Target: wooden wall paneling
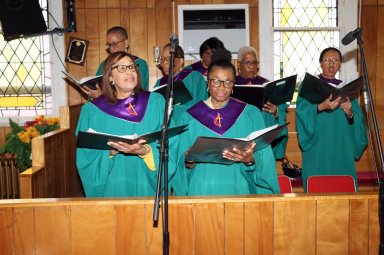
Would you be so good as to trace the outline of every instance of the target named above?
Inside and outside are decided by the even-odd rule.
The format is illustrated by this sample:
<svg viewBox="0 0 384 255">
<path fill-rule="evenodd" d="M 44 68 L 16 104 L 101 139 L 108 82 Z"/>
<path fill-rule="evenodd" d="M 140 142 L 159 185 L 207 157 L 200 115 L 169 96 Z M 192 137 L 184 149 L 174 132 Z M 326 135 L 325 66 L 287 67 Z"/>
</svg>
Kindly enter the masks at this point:
<svg viewBox="0 0 384 255">
<path fill-rule="evenodd" d="M 251 46 L 255 48 L 257 52 L 259 52 L 259 36 L 263 37 L 262 36 L 264 35 L 259 35 L 259 11 L 258 7 L 249 7 L 249 15 L 250 37 L 250 46 Z M 260 53 L 258 53 L 258 57 L 259 55 L 260 57 Z"/>
<path fill-rule="evenodd" d="M 378 213 L 379 211 L 379 204 L 378 200 L 369 199 L 369 228 L 369 255 L 374 255 L 378 254 L 380 241 L 380 229 Z"/>
<path fill-rule="evenodd" d="M 274 217 L 273 206 L 273 202 L 265 202 L 261 203 L 257 202 L 248 202 L 244 204 L 244 234 L 245 238 L 244 243 L 245 255 L 266 255 L 273 254 L 274 244 L 273 238 L 274 238 L 273 230 L 274 226 L 273 217 Z"/>
<path fill-rule="evenodd" d="M 19 207 L 14 209 L 14 221 L 13 221 L 15 249 L 13 254 L 27 254 L 35 253 L 35 219 L 34 211 L 33 207 Z"/>
<path fill-rule="evenodd" d="M 106 33 L 109 27 L 108 26 L 108 19 L 106 18 L 108 14 L 107 9 L 98 9 L 98 14 L 100 18 L 98 20 L 98 32 L 99 52 L 99 59 L 97 59 L 95 63 L 93 63 L 97 71 L 100 63 L 105 60 L 108 55 L 108 54 L 105 47 L 106 39 Z"/>
<path fill-rule="evenodd" d="M 382 74 L 381 68 L 384 66 L 384 5 L 379 5 L 377 8 L 378 15 L 376 16 L 378 17 L 376 29 L 377 29 L 376 36 L 377 34 L 377 41 L 376 64 L 376 77 L 374 86 L 375 88 L 375 96 L 376 94 L 375 106 L 384 106 L 384 77 Z M 380 126 L 383 128 L 384 130 L 384 126 Z"/>
<path fill-rule="evenodd" d="M 375 86 L 376 76 L 377 70 L 376 72 L 377 54 L 377 42 L 378 38 L 377 31 L 378 20 L 377 11 L 377 6 L 363 6 L 362 9 L 361 25 L 362 29 L 362 36 L 364 40 L 364 52 L 365 52 L 369 78 L 371 86 L 372 96 L 375 103 L 377 103 L 375 92 L 376 90 Z"/>
<path fill-rule="evenodd" d="M 86 29 L 86 38 L 89 42 L 89 44 L 87 54 L 87 61 L 86 70 L 87 76 L 94 76 L 97 70 L 98 66 L 92 63 L 99 63 L 99 39 L 98 22 L 100 18 L 98 9 L 90 9 L 90 8 L 86 10 L 86 18 L 85 23 Z"/>
<path fill-rule="evenodd" d="M 170 4 L 168 4 L 168 7 L 160 7 L 162 8 L 157 7 L 156 10 L 156 26 L 157 44 L 161 46 L 162 48 L 165 44 L 169 43 L 169 38 L 172 31 L 172 12 Z"/>
<path fill-rule="evenodd" d="M 349 201 L 343 200 L 333 200 L 317 201 L 317 210 L 316 223 L 317 227 L 316 238 L 316 254 L 343 255 L 349 255 L 348 251 L 349 225 L 350 221 L 349 216 Z"/>
<path fill-rule="evenodd" d="M 147 33 L 148 29 L 147 20 L 147 13 L 146 9 L 142 8 L 130 8 L 130 17 L 129 32 L 131 39 L 131 50 L 135 55 L 139 56 L 144 59 L 147 60 L 147 64 L 149 64 L 149 56 L 147 55 L 148 51 L 148 37 Z"/>
<path fill-rule="evenodd" d="M 349 238 L 350 239 L 349 244 L 349 255 L 357 255 L 368 254 L 368 222 L 369 217 L 368 204 L 368 200 L 354 200 L 350 201 L 350 207 Z"/>
<path fill-rule="evenodd" d="M 108 23 L 107 29 L 108 29 L 114 26 L 121 26 L 125 24 L 121 24 L 121 9 L 119 8 L 115 8 L 113 9 L 107 9 L 107 17 L 101 17 L 107 19 L 107 25 Z M 129 27 L 127 25 L 126 29 L 129 31 Z"/>
<path fill-rule="evenodd" d="M 148 66 L 150 75 L 149 76 L 149 86 L 151 89 L 156 82 L 158 77 L 159 75 L 160 77 L 160 71 L 158 74 L 158 69 L 155 64 L 154 62 L 153 53 L 153 47 L 156 46 L 160 46 L 157 42 L 156 20 L 156 9 L 154 8 L 148 8 L 147 11 L 147 39 L 148 43 L 147 48 L 147 57 L 148 55 L 147 62 Z"/>
<path fill-rule="evenodd" d="M 1 250 L 3 254 L 14 254 L 15 247 L 14 246 L 14 228 L 15 224 L 13 210 L 15 209 L 7 207 L 9 208 L 0 208 L 0 244 Z"/>
<path fill-rule="evenodd" d="M 93 254 L 96 255 L 115 254 L 115 214 L 114 205 L 107 205 L 95 204 L 93 205 L 79 205 L 71 206 L 71 233 L 72 241 L 71 246 L 73 255 Z"/>
<path fill-rule="evenodd" d="M 118 8 L 122 7 L 120 5 L 120 0 L 108 0 L 107 3 L 107 8 Z M 130 0 L 131 3 L 132 0 Z"/>
<path fill-rule="evenodd" d="M 85 0 L 84 7 L 84 8 L 88 9 L 95 8 L 99 8 L 98 3 L 98 1 L 92 0 Z M 110 0 L 108 0 L 109 3 Z"/>
<path fill-rule="evenodd" d="M 85 4 L 85 1 L 87 0 L 76 0 L 75 6 L 77 10 L 77 8 L 84 8 Z"/>
<path fill-rule="evenodd" d="M 225 248 L 224 241 L 224 234 L 225 230 L 224 221 L 224 203 L 216 203 L 214 204 L 196 204 L 195 207 L 196 241 L 195 248 L 196 246 L 196 254 L 198 255 L 202 254 L 219 255 L 224 254 Z"/>
<path fill-rule="evenodd" d="M 146 0 L 147 4 L 147 8 L 155 8 L 156 6 L 156 0 Z"/>
<path fill-rule="evenodd" d="M 244 254 L 244 237 L 245 239 L 244 232 L 244 203 L 225 203 L 225 219 L 224 217 L 225 225 L 225 255 L 231 255 Z"/>
<path fill-rule="evenodd" d="M 145 230 L 146 236 L 146 254 L 151 255 L 161 255 L 162 253 L 163 248 L 162 228 L 163 220 L 163 216 L 161 212 L 161 207 L 159 211 L 159 216 L 158 223 L 157 227 L 153 227 L 153 204 L 149 203 L 145 205 L 145 217 L 146 223 L 145 221 L 146 232 Z"/>
<path fill-rule="evenodd" d="M 70 212 L 70 208 L 67 206 L 59 206 L 55 207 L 35 207 L 35 220 L 36 250 L 36 254 L 71 254 L 71 245 L 70 247 L 71 239 Z"/>
<path fill-rule="evenodd" d="M 147 1 L 145 0 L 129 0 L 129 7 L 132 8 L 147 8 Z"/>
<path fill-rule="evenodd" d="M 0 127 L 0 145 L 1 147 L 4 143 L 5 145 L 6 135 L 11 132 L 12 129 L 9 127 Z"/>
<path fill-rule="evenodd" d="M 108 0 L 97 0 L 98 4 L 98 8 L 101 9 L 102 8 L 106 8 L 107 6 L 107 4 Z"/>
<path fill-rule="evenodd" d="M 291 201 L 274 203 L 274 216 L 275 214 L 274 223 L 274 255 L 298 255 L 315 254 L 316 248 L 316 201 Z M 302 240 L 299 242 L 294 240 Z"/>
<path fill-rule="evenodd" d="M 194 255 L 195 245 L 195 219 L 194 217 L 195 213 L 195 209 L 193 204 L 169 204 L 169 221 L 170 243 L 170 254 Z"/>
<path fill-rule="evenodd" d="M 145 213 L 145 209 L 144 205 L 134 205 L 130 206 L 122 205 L 117 205 L 116 208 L 116 247 L 117 255 L 122 254 L 129 254 L 146 255 L 145 238 L 146 224 Z"/>
</svg>

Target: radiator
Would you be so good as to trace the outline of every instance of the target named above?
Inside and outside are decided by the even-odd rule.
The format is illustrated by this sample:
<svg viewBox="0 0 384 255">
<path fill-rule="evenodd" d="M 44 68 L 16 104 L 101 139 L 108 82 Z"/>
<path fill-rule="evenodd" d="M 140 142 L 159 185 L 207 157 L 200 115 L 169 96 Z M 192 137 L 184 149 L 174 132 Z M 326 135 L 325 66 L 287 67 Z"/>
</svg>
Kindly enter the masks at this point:
<svg viewBox="0 0 384 255">
<path fill-rule="evenodd" d="M 0 199 L 10 199 L 19 198 L 19 171 L 16 165 L 15 159 L 13 158 L 7 158 L 3 156 L 0 156 Z"/>
</svg>

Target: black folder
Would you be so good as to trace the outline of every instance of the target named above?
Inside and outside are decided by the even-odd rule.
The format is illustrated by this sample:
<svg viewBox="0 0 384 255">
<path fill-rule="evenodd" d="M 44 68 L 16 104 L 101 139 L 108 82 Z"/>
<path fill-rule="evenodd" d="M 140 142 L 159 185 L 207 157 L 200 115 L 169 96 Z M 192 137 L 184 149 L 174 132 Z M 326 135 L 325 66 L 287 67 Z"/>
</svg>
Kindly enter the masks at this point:
<svg viewBox="0 0 384 255">
<path fill-rule="evenodd" d="M 173 104 L 175 105 L 179 104 L 183 104 L 193 99 L 190 93 L 183 82 L 184 81 L 179 80 L 179 81 L 174 82 L 173 87 L 174 98 L 173 99 Z M 167 84 L 160 86 L 153 89 L 152 92 L 160 93 L 165 98 L 166 98 L 166 94 Z"/>
<path fill-rule="evenodd" d="M 268 102 L 268 101 L 275 105 L 279 105 L 284 104 L 292 100 L 296 84 L 297 75 L 294 75 L 274 81 L 261 85 L 235 85 L 232 97 L 236 98 L 246 103 L 254 105 L 261 109 L 264 103 Z"/>
<path fill-rule="evenodd" d="M 65 71 L 62 71 L 63 74 L 66 75 L 65 79 L 69 80 L 71 83 L 76 85 L 80 87 L 86 86 L 90 88 L 95 90 L 98 83 L 101 88 L 101 81 L 103 76 L 101 75 L 85 77 L 81 78 L 83 79 L 78 80 L 72 75 L 69 73 Z"/>
<path fill-rule="evenodd" d="M 160 140 L 161 136 L 161 130 L 141 135 L 119 136 L 105 133 L 101 133 L 93 131 L 89 131 L 85 132 L 83 131 L 79 131 L 77 139 L 77 147 L 82 148 L 87 148 L 107 150 L 114 149 L 106 143 L 111 142 L 109 141 L 116 142 L 124 142 L 129 144 L 133 144 L 137 142 L 142 139 L 143 139 L 148 143 Z M 184 125 L 182 126 L 175 127 L 167 129 L 167 138 L 173 137 L 183 131 L 188 125 Z"/>
<path fill-rule="evenodd" d="M 197 138 L 195 142 L 191 147 L 186 157 L 186 161 L 200 162 L 222 164 L 229 165 L 235 162 L 222 157 L 222 151 L 227 150 L 232 151 L 234 146 L 242 150 L 249 148 L 251 142 L 255 142 L 256 146 L 255 151 L 260 150 L 271 144 L 279 135 L 286 127 L 290 123 L 286 123 L 282 125 L 276 125 L 260 130 L 253 132 L 246 138 L 231 138 L 209 137 L 205 137 L 201 136 Z"/>
<path fill-rule="evenodd" d="M 358 98 L 363 87 L 364 81 L 362 76 L 346 84 L 339 84 L 337 87 L 335 84 L 331 84 L 324 81 L 319 78 L 312 75 L 308 73 L 306 73 L 300 89 L 299 96 L 305 99 L 313 104 L 317 104 L 321 103 L 332 94 L 332 100 L 336 99 L 337 97 L 341 96 L 342 100 L 347 97 L 351 100 Z"/>
</svg>

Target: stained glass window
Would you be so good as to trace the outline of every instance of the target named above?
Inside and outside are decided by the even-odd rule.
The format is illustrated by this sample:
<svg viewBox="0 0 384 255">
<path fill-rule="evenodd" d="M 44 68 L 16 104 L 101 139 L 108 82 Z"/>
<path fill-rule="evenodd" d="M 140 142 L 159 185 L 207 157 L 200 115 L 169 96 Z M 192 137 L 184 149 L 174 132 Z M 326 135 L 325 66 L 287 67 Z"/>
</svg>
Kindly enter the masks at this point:
<svg viewBox="0 0 384 255">
<path fill-rule="evenodd" d="M 22 39 L 18 39 L 10 41 L 4 41 L 4 38 L 0 34 L 0 117 L 23 117 L 41 115 L 50 115 L 52 111 L 51 76 L 50 41 L 48 36 L 40 36 Z M 48 5 L 47 0 L 40 0 L 40 4 L 45 18 L 47 21 L 47 15 Z"/>
<path fill-rule="evenodd" d="M 298 73 L 298 80 L 301 81 L 306 72 L 316 74 L 321 72 L 318 59 L 321 51 L 325 48 L 330 46 L 339 48 L 338 7 L 337 0 L 273 0 L 273 28 L 274 32 L 273 53 L 274 51 L 273 71 L 274 79 L 285 77 Z"/>
</svg>

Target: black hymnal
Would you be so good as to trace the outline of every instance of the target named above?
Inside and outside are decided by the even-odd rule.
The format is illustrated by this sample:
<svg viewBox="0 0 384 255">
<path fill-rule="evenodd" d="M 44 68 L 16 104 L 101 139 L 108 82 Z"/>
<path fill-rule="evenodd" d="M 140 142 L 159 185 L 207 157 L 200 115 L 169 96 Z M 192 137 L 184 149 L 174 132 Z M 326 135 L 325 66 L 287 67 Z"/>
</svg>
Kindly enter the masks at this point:
<svg viewBox="0 0 384 255">
<path fill-rule="evenodd" d="M 321 103 L 331 95 L 333 100 L 340 96 L 342 100 L 347 97 L 351 100 L 358 98 L 360 94 L 361 89 L 363 88 L 364 80 L 362 76 L 356 79 L 351 82 L 344 84 L 340 84 L 337 86 L 334 84 L 328 83 L 310 74 L 306 73 L 300 89 L 299 96 L 305 99 L 313 104 L 317 104 Z"/>
<path fill-rule="evenodd" d="M 138 143 L 137 142 L 142 139 L 145 140 L 145 143 L 148 143 L 160 140 L 162 131 L 157 131 L 141 135 L 131 135 L 119 136 L 105 133 L 101 133 L 90 129 L 87 132 L 79 131 L 77 139 L 77 147 L 83 148 L 87 148 L 107 150 L 114 149 L 106 143 L 111 142 L 124 142 L 130 144 Z M 187 125 L 175 127 L 168 129 L 166 134 L 168 138 L 172 137 L 176 135 L 185 129 Z"/>
<path fill-rule="evenodd" d="M 191 147 L 186 157 L 186 161 L 200 162 L 211 163 L 224 164 L 229 165 L 235 162 L 222 157 L 223 150 L 233 151 L 234 146 L 235 147 L 241 150 L 244 150 L 250 147 L 251 142 L 255 142 L 256 146 L 255 151 L 262 149 L 271 144 L 286 127 L 289 123 L 286 123 L 282 125 L 276 125 L 260 130 L 255 131 L 250 134 L 245 138 L 231 138 L 209 137 L 198 137 L 195 142 Z"/>
<path fill-rule="evenodd" d="M 187 88 L 186 88 L 184 83 L 180 80 L 173 83 L 173 104 L 175 105 L 179 104 L 183 104 L 193 99 L 190 93 Z M 166 95 L 167 84 L 164 85 L 160 86 L 153 89 L 152 92 L 160 93 L 165 99 Z"/>
<path fill-rule="evenodd" d="M 232 97 L 236 98 L 246 103 L 254 105 L 261 109 L 264 103 L 268 102 L 268 101 L 275 105 L 279 105 L 284 104 L 292 100 L 296 84 L 297 75 L 293 75 L 288 77 L 284 78 L 271 82 L 261 85 L 235 85 Z"/>
<path fill-rule="evenodd" d="M 102 76 L 102 75 L 93 76 L 85 77 L 79 80 L 78 80 L 73 76 L 67 72 L 66 71 L 62 71 L 63 74 L 67 76 L 63 78 L 67 78 L 70 82 L 80 87 L 86 86 L 92 89 L 96 89 L 96 85 L 99 84 L 101 84 Z"/>
</svg>

